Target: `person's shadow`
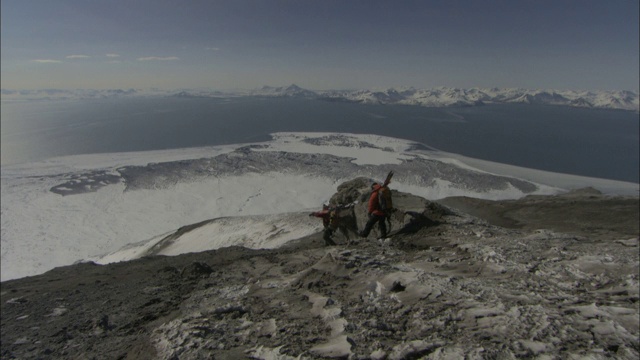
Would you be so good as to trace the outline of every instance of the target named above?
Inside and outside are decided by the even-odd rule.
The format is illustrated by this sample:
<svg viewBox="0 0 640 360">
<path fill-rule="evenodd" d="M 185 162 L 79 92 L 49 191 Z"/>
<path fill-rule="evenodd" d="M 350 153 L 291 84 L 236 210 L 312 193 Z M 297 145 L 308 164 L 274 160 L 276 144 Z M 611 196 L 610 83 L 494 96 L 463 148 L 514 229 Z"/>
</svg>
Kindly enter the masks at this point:
<svg viewBox="0 0 640 360">
<path fill-rule="evenodd" d="M 421 229 L 427 227 L 436 226 L 440 224 L 440 222 L 431 219 L 426 216 L 422 213 L 414 211 L 405 211 L 404 214 L 405 216 L 409 216 L 409 220 L 403 227 L 396 231 L 394 235 L 405 234 L 413 234 L 417 232 Z"/>
</svg>

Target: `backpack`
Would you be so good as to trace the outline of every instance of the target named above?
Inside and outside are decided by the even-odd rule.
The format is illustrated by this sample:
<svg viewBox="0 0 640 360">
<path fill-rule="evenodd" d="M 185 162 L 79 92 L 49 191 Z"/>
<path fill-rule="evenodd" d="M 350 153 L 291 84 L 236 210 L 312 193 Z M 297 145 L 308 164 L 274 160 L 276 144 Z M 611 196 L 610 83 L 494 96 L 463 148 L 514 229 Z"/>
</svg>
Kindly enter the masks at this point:
<svg viewBox="0 0 640 360">
<path fill-rule="evenodd" d="M 386 186 L 382 186 L 378 191 L 378 197 L 379 207 L 381 211 L 386 212 L 390 211 L 393 207 L 391 192 L 391 190 Z"/>
</svg>

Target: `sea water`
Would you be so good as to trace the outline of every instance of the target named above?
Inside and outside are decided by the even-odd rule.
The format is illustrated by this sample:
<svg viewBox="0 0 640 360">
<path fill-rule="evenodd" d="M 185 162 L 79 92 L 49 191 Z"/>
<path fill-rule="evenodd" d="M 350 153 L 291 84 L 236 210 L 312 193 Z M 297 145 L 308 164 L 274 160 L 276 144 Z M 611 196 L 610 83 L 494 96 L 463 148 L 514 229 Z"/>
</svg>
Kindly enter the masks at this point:
<svg viewBox="0 0 640 360">
<path fill-rule="evenodd" d="M 1 160 L 3 165 L 43 160 L 51 157 L 68 155 L 169 149 L 263 141 L 269 139 L 269 134 L 280 131 L 367 133 L 412 140 L 441 150 L 476 158 L 548 171 L 633 182 L 639 182 L 639 121 L 637 112 L 519 104 L 488 105 L 473 107 L 439 108 L 393 105 L 373 105 L 290 98 L 240 97 L 222 98 L 188 98 L 166 97 L 63 101 L 3 102 L 1 108 Z"/>
</svg>

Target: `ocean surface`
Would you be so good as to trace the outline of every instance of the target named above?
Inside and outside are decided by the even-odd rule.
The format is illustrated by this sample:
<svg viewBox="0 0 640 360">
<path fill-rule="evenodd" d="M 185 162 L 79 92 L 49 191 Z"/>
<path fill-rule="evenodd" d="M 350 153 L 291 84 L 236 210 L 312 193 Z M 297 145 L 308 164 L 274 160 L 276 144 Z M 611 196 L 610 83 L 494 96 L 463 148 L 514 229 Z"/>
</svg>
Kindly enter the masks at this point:
<svg viewBox="0 0 640 360">
<path fill-rule="evenodd" d="M 415 141 L 437 149 L 476 158 L 541 170 L 638 183 L 640 170 L 639 123 L 638 112 L 516 104 L 506 104 L 459 108 L 430 108 L 395 105 L 367 105 L 302 99 L 245 97 L 241 98 L 137 98 L 71 101 L 3 102 L 1 106 L 1 160 L 3 165 L 44 160 L 51 157 L 79 154 L 157 150 L 265 141 L 272 132 L 334 132 L 375 134 Z"/>
</svg>

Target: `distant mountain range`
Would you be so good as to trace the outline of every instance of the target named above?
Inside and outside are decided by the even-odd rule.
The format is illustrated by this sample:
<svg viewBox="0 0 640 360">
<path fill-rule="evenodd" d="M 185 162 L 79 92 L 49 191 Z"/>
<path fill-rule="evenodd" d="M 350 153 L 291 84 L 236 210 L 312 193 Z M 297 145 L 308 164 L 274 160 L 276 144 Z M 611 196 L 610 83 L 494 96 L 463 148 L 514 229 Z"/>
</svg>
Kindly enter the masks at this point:
<svg viewBox="0 0 640 360">
<path fill-rule="evenodd" d="M 135 96 L 213 97 L 247 96 L 286 97 L 312 99 L 327 101 L 350 102 L 368 104 L 388 104 L 411 105 L 430 107 L 447 107 L 478 106 L 488 104 L 513 103 L 555 105 L 588 108 L 614 109 L 639 111 L 640 107 L 639 94 L 631 91 L 587 91 L 565 90 L 537 90 L 514 88 L 474 88 L 466 89 L 442 87 L 430 89 L 417 89 L 413 88 L 377 90 L 344 90 L 312 91 L 293 84 L 285 87 L 277 87 L 265 86 L 259 89 L 238 91 L 223 91 L 184 89 L 180 90 L 142 89 L 115 89 L 102 90 L 80 89 L 65 90 L 57 89 L 33 90 L 15 90 L 1 89 L 2 100 L 41 100 L 64 99 L 109 98 Z"/>
<path fill-rule="evenodd" d="M 431 107 L 447 107 L 474 106 L 497 103 L 515 103 L 557 105 L 579 107 L 633 110 L 637 111 L 639 107 L 639 94 L 629 91 L 588 91 L 554 90 L 502 89 L 497 88 L 483 89 L 477 88 L 465 89 L 441 87 L 432 89 L 396 89 L 392 88 L 384 90 L 338 90 L 316 92 L 304 89 L 294 85 L 286 87 L 270 87 L 266 86 L 249 94 L 256 96 L 301 97 L 330 101 L 343 101 L 367 104 L 389 104 L 412 105 Z"/>
</svg>

